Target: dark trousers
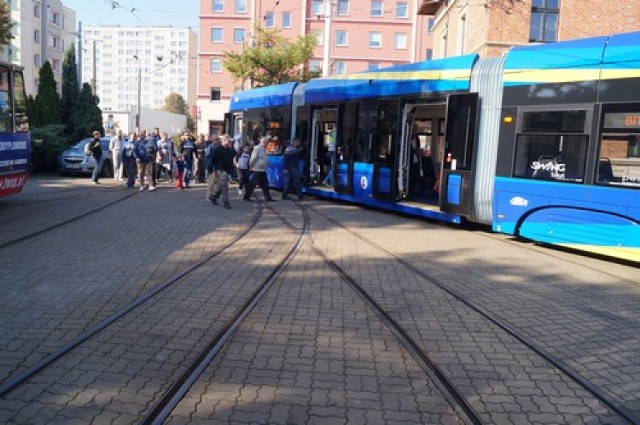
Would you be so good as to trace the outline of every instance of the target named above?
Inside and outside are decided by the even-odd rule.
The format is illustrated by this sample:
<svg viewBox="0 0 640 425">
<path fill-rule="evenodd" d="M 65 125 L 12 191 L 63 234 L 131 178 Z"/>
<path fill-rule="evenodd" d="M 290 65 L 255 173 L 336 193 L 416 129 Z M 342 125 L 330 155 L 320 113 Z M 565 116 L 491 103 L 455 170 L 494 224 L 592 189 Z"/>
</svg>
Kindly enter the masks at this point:
<svg viewBox="0 0 640 425">
<path fill-rule="evenodd" d="M 124 171 L 127 176 L 127 188 L 133 188 L 135 184 L 135 180 L 137 171 L 137 168 L 135 158 L 131 157 L 125 157 L 123 165 L 124 165 Z"/>
<path fill-rule="evenodd" d="M 249 199 L 253 193 L 254 189 L 258 185 L 261 187 L 265 200 L 269 201 L 271 198 L 269 191 L 269 186 L 267 176 L 265 171 L 253 171 L 244 196 L 245 199 Z"/>
<path fill-rule="evenodd" d="M 282 194 L 282 198 L 286 199 L 289 193 L 295 191 L 295 192 L 300 200 L 302 197 L 302 189 L 300 180 L 300 176 L 298 170 L 294 168 L 295 169 L 285 169 L 283 173 L 284 175 L 284 189 Z"/>
<path fill-rule="evenodd" d="M 239 185 L 239 189 L 247 188 L 250 180 L 250 174 L 249 169 L 243 169 L 237 168 L 238 179 Z"/>
</svg>

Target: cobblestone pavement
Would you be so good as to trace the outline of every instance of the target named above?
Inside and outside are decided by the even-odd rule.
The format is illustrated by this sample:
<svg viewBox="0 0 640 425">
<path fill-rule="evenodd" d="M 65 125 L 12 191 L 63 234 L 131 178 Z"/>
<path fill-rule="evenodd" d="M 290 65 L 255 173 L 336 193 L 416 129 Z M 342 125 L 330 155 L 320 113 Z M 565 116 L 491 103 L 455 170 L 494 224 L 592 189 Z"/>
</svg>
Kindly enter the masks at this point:
<svg viewBox="0 0 640 425">
<path fill-rule="evenodd" d="M 313 243 L 367 290 L 432 358 L 479 413 L 484 423 L 626 423 L 592 394 L 495 323 L 503 323 L 625 409 L 634 418 L 640 418 L 640 277 L 635 268 L 512 241 L 505 237 L 310 199 L 311 230 L 297 256 L 169 417 L 168 423 L 296 424 L 333 423 L 459 423 L 459 418 L 418 364 L 351 288 L 310 248 Z M 18 424 L 61 423 L 137 423 L 243 301 L 272 271 L 295 241 L 299 230 L 289 228 L 275 214 L 281 214 L 297 227 L 302 227 L 302 210 L 291 201 L 270 203 L 248 235 L 211 257 L 249 228 L 260 211 L 257 203 L 246 203 L 233 194 L 230 212 L 205 201 L 203 184 L 181 193 L 166 184 L 153 194 L 128 191 L 106 178 L 100 187 L 90 186 L 87 179 L 40 176 L 30 181 L 24 194 L 0 200 L 0 377 L 0 385 L 156 286 L 176 280 L 175 284 L 110 326 L 0 400 L 0 422 Z M 58 223 L 65 223 L 30 239 L 5 244 Z M 208 257 L 212 258 L 178 280 L 182 273 Z M 338 219 L 343 228 L 326 218 Z"/>
</svg>

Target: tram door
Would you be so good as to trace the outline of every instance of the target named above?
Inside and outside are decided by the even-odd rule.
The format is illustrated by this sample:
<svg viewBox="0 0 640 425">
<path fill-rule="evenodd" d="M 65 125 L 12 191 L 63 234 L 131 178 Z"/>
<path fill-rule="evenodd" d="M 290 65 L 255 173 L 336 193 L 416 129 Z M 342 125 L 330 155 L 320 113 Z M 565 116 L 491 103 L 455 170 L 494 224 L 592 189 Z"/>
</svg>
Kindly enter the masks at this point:
<svg viewBox="0 0 640 425">
<path fill-rule="evenodd" d="M 304 150 L 302 156 L 301 173 L 300 173 L 302 181 L 306 186 L 311 185 L 312 180 L 310 175 L 311 167 L 308 165 L 313 162 L 310 159 L 310 149 L 311 131 L 310 118 L 311 114 L 309 106 L 299 106 L 297 109 L 294 137 L 298 137 Z"/>
<path fill-rule="evenodd" d="M 471 213 L 472 205 L 472 191 L 475 138 L 476 130 L 476 118 L 478 98 L 477 92 L 463 95 L 452 95 L 448 96 L 445 138 L 445 148 L 440 181 L 440 209 L 445 212 L 467 216 Z"/>
<path fill-rule="evenodd" d="M 336 156 L 335 160 L 334 189 L 337 193 L 353 194 L 353 160 L 355 144 L 358 128 L 358 109 L 356 103 L 339 104 L 338 123 L 338 130 L 336 134 Z"/>
<path fill-rule="evenodd" d="M 395 200 L 398 198 L 397 171 L 395 160 L 397 153 L 396 139 L 397 135 L 398 115 L 398 100 L 391 100 L 389 101 L 379 101 L 378 108 L 377 125 L 373 147 L 373 194 L 375 198 L 386 200 Z"/>
<path fill-rule="evenodd" d="M 443 126 L 446 108 L 445 103 L 431 103 L 427 104 L 405 104 L 402 111 L 402 123 L 400 143 L 398 144 L 397 179 L 399 198 L 419 202 L 433 204 L 437 202 L 434 186 L 436 179 L 436 171 L 439 167 L 439 156 L 436 152 L 442 152 L 444 148 Z"/>
<path fill-rule="evenodd" d="M 310 140 L 308 152 L 308 173 L 311 184 L 320 184 L 331 171 L 335 172 L 335 162 L 334 165 L 334 170 L 331 170 L 331 159 L 329 153 L 329 147 L 332 143 L 335 150 L 338 109 L 335 107 L 317 109 L 312 112 L 312 120 Z"/>
</svg>

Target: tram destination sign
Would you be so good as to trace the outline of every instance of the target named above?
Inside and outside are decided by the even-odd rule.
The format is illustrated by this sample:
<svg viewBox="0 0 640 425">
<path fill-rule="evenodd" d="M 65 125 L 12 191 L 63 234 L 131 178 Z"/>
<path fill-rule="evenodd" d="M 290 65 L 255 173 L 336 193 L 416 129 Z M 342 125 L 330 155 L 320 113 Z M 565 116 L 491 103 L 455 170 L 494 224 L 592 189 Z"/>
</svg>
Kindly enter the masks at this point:
<svg viewBox="0 0 640 425">
<path fill-rule="evenodd" d="M 604 120 L 604 127 L 611 129 L 615 128 L 618 129 L 630 128 L 635 129 L 640 129 L 640 112 L 634 112 L 630 113 L 622 112 L 617 113 L 605 113 Z"/>
</svg>

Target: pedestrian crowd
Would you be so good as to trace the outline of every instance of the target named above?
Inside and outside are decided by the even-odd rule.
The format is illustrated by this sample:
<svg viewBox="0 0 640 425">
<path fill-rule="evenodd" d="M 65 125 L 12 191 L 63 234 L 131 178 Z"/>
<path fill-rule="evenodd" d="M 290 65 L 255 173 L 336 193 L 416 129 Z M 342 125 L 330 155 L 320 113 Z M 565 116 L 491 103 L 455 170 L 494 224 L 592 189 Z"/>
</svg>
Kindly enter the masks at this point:
<svg viewBox="0 0 640 425">
<path fill-rule="evenodd" d="M 126 181 L 126 188 L 131 189 L 137 187 L 140 192 L 146 191 L 153 192 L 161 181 L 172 183 L 180 190 L 191 187 L 191 183 L 206 183 L 206 200 L 217 206 L 221 201 L 223 208 L 230 209 L 229 196 L 229 182 L 236 177 L 239 185 L 238 194 L 243 196 L 243 200 L 250 201 L 256 186 L 261 188 L 264 199 L 269 202 L 274 200 L 270 194 L 267 173 L 269 161 L 267 150 L 269 136 L 261 137 L 254 147 L 251 142 L 242 145 L 240 139 L 234 140 L 228 135 L 211 138 L 202 133 L 197 140 L 186 130 L 175 144 L 167 133 L 155 128 L 152 133 L 146 131 L 132 132 L 127 138 L 120 129 L 110 140 L 109 145 L 113 167 L 113 176 L 116 181 Z M 290 192 L 296 193 L 298 200 L 302 200 L 302 188 L 299 171 L 299 166 L 301 148 L 299 139 L 295 138 L 284 151 L 283 159 L 284 187 L 281 199 L 287 199 Z M 95 184 L 99 184 L 99 176 L 106 153 L 102 152 L 100 131 L 93 131 L 93 138 L 87 146 L 86 152 L 95 158 L 97 164 L 90 180 Z"/>
</svg>

